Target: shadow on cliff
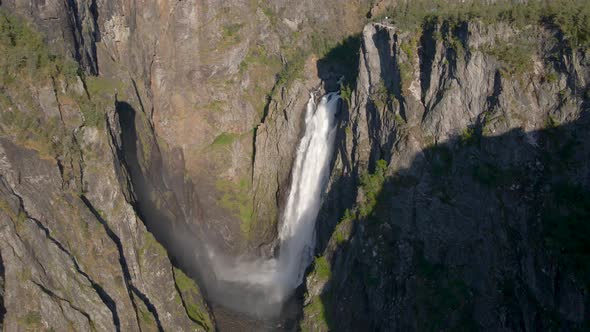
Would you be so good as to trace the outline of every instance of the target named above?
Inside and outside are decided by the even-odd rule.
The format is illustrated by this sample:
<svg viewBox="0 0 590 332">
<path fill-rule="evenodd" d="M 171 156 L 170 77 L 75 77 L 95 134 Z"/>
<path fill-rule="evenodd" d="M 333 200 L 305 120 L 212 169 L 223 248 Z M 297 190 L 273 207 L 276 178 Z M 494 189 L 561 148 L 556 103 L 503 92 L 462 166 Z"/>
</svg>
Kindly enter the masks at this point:
<svg viewBox="0 0 590 332">
<path fill-rule="evenodd" d="M 140 142 L 136 125 L 136 112 L 131 105 L 125 102 L 117 102 L 116 107 L 119 117 L 121 129 L 121 139 L 123 158 L 130 174 L 133 186 L 133 194 L 135 195 L 136 209 L 150 231 L 166 248 L 172 247 L 173 242 L 172 235 L 175 228 L 182 227 L 181 223 L 185 217 L 174 197 L 170 198 L 171 192 L 164 183 L 164 171 L 160 154 L 155 146 L 150 146 L 148 142 Z M 149 149 L 148 153 L 138 149 Z M 150 156 L 150 160 L 145 160 L 146 155 Z M 142 144 L 138 147 L 138 141 Z"/>
<path fill-rule="evenodd" d="M 318 74 L 324 85 L 324 91 L 335 91 L 340 90 L 343 101 L 336 119 L 338 124 L 335 142 L 335 155 L 341 156 L 345 175 L 333 179 L 328 192 L 324 199 L 318 218 L 317 226 L 318 230 L 317 251 L 322 252 L 336 224 L 331 221 L 333 216 L 341 214 L 344 209 L 352 205 L 356 196 L 356 181 L 352 175 L 352 161 L 347 159 L 346 140 L 347 119 L 350 119 L 350 103 L 352 87 L 356 86 L 359 64 L 359 54 L 361 47 L 361 34 L 356 34 L 348 37 L 330 49 L 317 63 Z M 330 169 L 333 175 L 335 160 L 333 160 Z"/>
<path fill-rule="evenodd" d="M 319 253 L 326 252 L 331 269 L 325 290 L 303 310 L 312 312 L 312 320 L 323 321 L 331 331 L 426 330 L 465 329 L 549 330 L 553 328 L 571 330 L 588 328 L 590 313 L 590 222 L 590 117 L 585 110 L 576 121 L 556 127 L 550 120 L 546 129 L 530 132 L 514 129 L 498 136 L 485 132 L 483 124 L 468 129 L 461 135 L 443 143 L 434 144 L 416 155 L 410 167 L 379 179 L 374 166 L 369 174 L 359 174 L 363 196 L 355 203 L 356 182 L 350 178 L 341 178 L 334 183 L 318 221 Z M 347 208 L 353 211 L 352 235 L 340 240 L 333 232 Z M 534 261 L 534 266 L 528 266 L 524 261 Z M 500 307 L 489 307 L 490 302 Z M 371 203 L 371 194 L 377 199 Z"/>
<path fill-rule="evenodd" d="M 199 206 L 194 195 L 193 184 L 189 181 L 185 180 L 183 175 L 184 163 L 181 156 L 167 155 L 165 160 L 156 142 L 155 137 L 149 123 L 138 118 L 142 114 L 137 114 L 135 109 L 127 102 L 117 101 L 116 107 L 121 129 L 121 137 L 120 157 L 124 162 L 131 178 L 133 192 L 136 211 L 144 222 L 148 230 L 166 250 L 173 265 L 181 269 L 202 286 L 208 277 L 203 271 L 208 271 L 202 265 L 208 264 L 205 255 L 206 249 L 200 240 L 202 236 L 198 227 L 199 213 Z M 202 288 L 201 292 L 206 293 L 206 289 Z"/>
<path fill-rule="evenodd" d="M 317 61 L 317 69 L 319 78 L 323 81 L 325 91 L 336 91 L 342 86 L 346 86 L 355 87 L 358 74 L 359 53 L 361 42 L 361 37 L 359 33 L 348 37 L 343 40 L 329 49 L 323 57 Z"/>
</svg>

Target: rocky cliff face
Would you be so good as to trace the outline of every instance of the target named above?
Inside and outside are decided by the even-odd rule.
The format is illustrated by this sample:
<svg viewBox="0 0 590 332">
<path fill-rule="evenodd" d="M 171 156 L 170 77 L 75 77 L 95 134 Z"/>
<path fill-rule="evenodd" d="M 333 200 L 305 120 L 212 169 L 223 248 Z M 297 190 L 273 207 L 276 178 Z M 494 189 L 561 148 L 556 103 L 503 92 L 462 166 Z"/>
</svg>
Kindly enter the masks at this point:
<svg viewBox="0 0 590 332">
<path fill-rule="evenodd" d="M 375 22 L 363 29 L 358 82 L 351 98 L 349 112 L 342 118 L 341 142 L 320 224 L 320 255 L 308 277 L 302 329 L 315 330 L 445 330 L 449 329 L 512 330 L 588 329 L 589 306 L 588 271 L 583 257 L 585 220 L 588 216 L 587 201 L 589 185 L 587 137 L 590 69 L 587 50 L 569 47 L 561 34 L 552 27 L 532 25 L 518 26 L 503 23 L 485 24 L 478 20 L 457 21 L 440 19 L 425 23 L 418 33 Z"/>
<path fill-rule="evenodd" d="M 221 3 L 217 1 L 166 1 L 157 3 L 144 3 L 76 0 L 63 3 L 58 1 L 6 1 L 1 5 L 14 13 L 31 20 L 40 31 L 48 31 L 45 37 L 53 51 L 76 59 L 89 73 L 124 82 L 126 86 L 133 85 L 133 96 L 141 102 L 136 104 L 126 96 L 119 96 L 119 101 L 128 103 L 143 120 L 135 126 L 154 133 L 158 141 L 144 137 L 138 144 L 140 169 L 133 178 L 143 182 L 149 192 L 143 199 L 151 206 L 159 205 L 171 222 L 197 225 L 217 240 L 221 249 L 236 253 L 247 251 L 271 240 L 270 230 L 276 228 L 277 210 L 276 196 L 288 177 L 294 144 L 299 134 L 301 114 L 308 90 L 321 86 L 314 60 L 309 59 L 312 38 L 322 47 L 361 28 L 364 13 L 369 10 L 368 1 L 355 1 L 342 5 L 336 2 L 317 4 L 281 1 L 270 4 L 254 1 Z M 284 161 L 272 175 L 262 173 L 260 164 L 272 164 L 268 158 L 277 154 L 264 141 L 270 131 Z M 286 121 L 274 120 L 274 111 L 287 113 Z M 284 135 L 278 128 L 284 128 L 284 122 L 293 129 Z M 152 148 L 158 156 L 153 161 Z M 260 124 L 266 127 L 257 133 Z M 159 178 L 176 179 L 168 181 Z"/>
<path fill-rule="evenodd" d="M 213 327 L 198 287 L 183 272 L 172 265 L 165 250 L 147 230 L 138 212 L 136 197 L 122 149 L 124 136 L 120 126 L 121 110 L 115 97 L 134 92 L 119 82 L 103 78 L 80 76 L 76 65 L 67 58 L 56 56 L 46 49 L 40 36 L 22 20 L 2 12 L 0 18 L 0 46 L 2 50 L 0 103 L 2 108 L 0 155 L 0 227 L 2 267 L 2 327 L 8 331 L 33 330 L 207 330 Z"/>
<path fill-rule="evenodd" d="M 145 3 L 101 1 L 30 1 L 2 1 L 3 19 L 3 49 L 12 55 L 3 59 L 2 111 L 5 200 L 4 214 L 6 247 L 2 249 L 4 305 L 8 312 L 3 322 L 11 329 L 44 327 L 62 329 L 68 321 L 76 321 L 76 329 L 132 329 L 153 327 L 174 330 L 212 327 L 201 295 L 191 281 L 183 290 L 181 273 L 174 269 L 158 240 L 193 277 L 202 273 L 189 252 L 200 234 L 205 234 L 224 251 L 243 252 L 274 241 L 280 204 L 284 196 L 296 143 L 301 131 L 301 116 L 309 91 L 322 86 L 308 40 L 313 34 L 322 48 L 330 36 L 343 36 L 359 28 L 368 6 L 365 2 L 313 4 L 239 2 L 228 4 L 204 1 Z M 36 251 L 52 245 L 65 262 L 58 264 L 25 250 L 9 256 L 9 245 L 29 247 L 16 224 L 22 219 L 39 228 Z M 58 273 L 67 263 L 73 270 L 70 277 L 60 274 L 60 284 L 40 276 L 38 271 L 26 274 L 29 265 L 47 273 Z M 28 295 L 39 300 L 43 292 L 53 300 L 52 308 L 36 302 L 20 314 L 15 310 Z M 76 302 L 76 292 L 64 293 L 70 283 L 83 285 L 85 303 Z M 57 309 L 77 311 L 50 320 Z M 46 64 L 35 63 L 39 51 Z M 97 252 L 112 252 L 104 261 Z M 189 234 L 179 242 L 176 233 Z M 34 181 L 24 185 L 27 175 Z M 144 275 L 149 268 L 158 273 Z M 22 164 L 33 168 L 20 171 Z M 101 228 L 101 236 L 92 233 Z M 261 247 L 268 254 L 269 246 Z"/>
<path fill-rule="evenodd" d="M 301 328 L 312 330 L 399 330 L 484 329 L 535 330 L 588 328 L 589 309 L 587 247 L 589 156 L 586 141 L 589 72 L 588 51 L 573 44 L 556 25 L 518 24 L 514 18 L 495 23 L 473 18 L 425 20 L 423 25 L 407 27 L 384 21 L 363 26 L 367 18 L 380 15 L 398 1 L 327 1 L 319 2 L 201 1 L 0 0 L 0 112 L 0 238 L 0 322 L 5 330 L 212 330 L 216 324 L 194 279 L 211 278 L 208 268 L 195 263 L 195 257 L 204 253 L 204 238 L 222 252 L 268 256 L 273 254 L 281 208 L 287 194 L 295 148 L 302 132 L 302 113 L 311 91 L 320 93 L 341 87 L 346 106 L 342 109 L 332 176 L 318 223 L 318 257 L 308 274 Z M 409 2 L 399 1 L 409 13 Z"/>
</svg>

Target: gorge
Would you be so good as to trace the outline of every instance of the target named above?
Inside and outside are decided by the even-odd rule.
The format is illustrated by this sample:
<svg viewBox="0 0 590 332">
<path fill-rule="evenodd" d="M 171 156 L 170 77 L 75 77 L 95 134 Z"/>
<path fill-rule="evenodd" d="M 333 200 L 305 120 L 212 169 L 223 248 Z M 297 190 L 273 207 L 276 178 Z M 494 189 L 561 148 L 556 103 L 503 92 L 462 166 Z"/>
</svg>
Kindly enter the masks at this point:
<svg viewBox="0 0 590 332">
<path fill-rule="evenodd" d="M 98 0 L 1 0 L 0 5 L 0 326 L 3 331 L 451 331 L 583 331 L 590 328 L 590 227 L 590 130 L 590 7 L 587 0 L 465 1 L 446 0 L 262 1 L 164 0 L 152 2 Z"/>
<path fill-rule="evenodd" d="M 313 259 L 315 243 L 315 224 L 328 178 L 335 136 L 335 118 L 339 106 L 340 98 L 337 93 L 329 93 L 321 98 L 316 105 L 315 96 L 311 94 L 305 114 L 305 133 L 298 145 L 297 154 L 293 167 L 291 185 L 278 238 L 278 256 L 266 260 L 242 261 L 239 257 L 235 260 L 225 258 L 219 259 L 213 251 L 209 255 L 215 284 L 207 287 L 215 300 L 236 311 L 264 317 L 280 315 L 283 304 L 303 280 L 305 270 Z"/>
</svg>

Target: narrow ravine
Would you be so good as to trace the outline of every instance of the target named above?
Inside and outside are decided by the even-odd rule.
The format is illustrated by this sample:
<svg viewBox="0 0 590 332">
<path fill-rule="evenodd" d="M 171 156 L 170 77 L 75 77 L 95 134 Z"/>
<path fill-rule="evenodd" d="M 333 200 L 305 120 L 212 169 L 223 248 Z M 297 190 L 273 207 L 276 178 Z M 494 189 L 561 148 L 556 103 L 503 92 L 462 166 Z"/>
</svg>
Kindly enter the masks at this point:
<svg viewBox="0 0 590 332">
<path fill-rule="evenodd" d="M 236 311 L 260 317 L 273 317 L 280 313 L 282 305 L 302 282 L 305 271 L 313 259 L 315 244 L 315 224 L 329 175 L 329 167 L 332 156 L 336 130 L 335 117 L 339 106 L 340 96 L 336 93 L 328 93 L 316 103 L 316 97 L 312 94 L 307 105 L 305 120 L 305 133 L 299 144 L 292 172 L 292 181 L 278 236 L 279 242 L 278 255 L 269 259 L 249 260 L 242 258 L 229 258 L 219 254 L 213 250 L 209 250 L 209 260 L 213 267 L 215 278 L 211 278 L 207 287 L 214 302 Z"/>
</svg>

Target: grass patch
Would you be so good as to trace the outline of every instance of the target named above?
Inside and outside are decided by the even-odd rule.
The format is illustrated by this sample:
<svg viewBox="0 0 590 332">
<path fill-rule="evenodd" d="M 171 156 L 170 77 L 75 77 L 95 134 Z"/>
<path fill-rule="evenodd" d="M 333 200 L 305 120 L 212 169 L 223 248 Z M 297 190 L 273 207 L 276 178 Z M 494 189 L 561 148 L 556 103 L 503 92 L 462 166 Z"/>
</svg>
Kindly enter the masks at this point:
<svg viewBox="0 0 590 332">
<path fill-rule="evenodd" d="M 94 76 L 85 77 L 85 81 L 88 92 L 90 95 L 100 97 L 110 97 L 114 95 L 119 92 L 123 92 L 124 86 L 122 82 L 118 80 L 114 79 L 107 78 Z"/>
<path fill-rule="evenodd" d="M 241 40 L 239 33 L 242 28 L 245 25 L 241 23 L 234 23 L 230 24 L 224 25 L 222 27 L 222 39 L 224 44 L 232 44 L 239 43 Z"/>
<path fill-rule="evenodd" d="M 262 12 L 269 20 L 271 24 L 271 26 L 275 27 L 277 24 L 279 20 L 276 13 L 270 8 L 266 7 L 260 7 L 262 11 Z"/>
<path fill-rule="evenodd" d="M 343 83 L 340 88 L 340 94 L 341 98 L 345 101 L 348 106 L 350 107 L 353 88 L 348 84 L 345 84 Z"/>
<path fill-rule="evenodd" d="M 341 245 L 347 241 L 347 237 L 343 230 L 340 229 L 336 229 L 335 233 L 335 237 L 337 245 Z"/>
<path fill-rule="evenodd" d="M 29 311 L 29 312 L 20 318 L 19 321 L 28 328 L 39 328 L 41 324 L 42 319 L 41 314 L 37 311 Z"/>
<path fill-rule="evenodd" d="M 317 257 L 314 261 L 314 270 L 317 276 L 320 278 L 325 280 L 330 279 L 331 275 L 331 270 L 330 265 L 327 260 L 325 256 L 319 256 L 321 257 Z"/>
<path fill-rule="evenodd" d="M 153 315 L 142 301 L 136 301 L 137 303 L 137 309 L 138 315 L 141 321 L 141 324 L 143 328 L 148 327 L 155 329 L 156 329 L 157 323 L 155 318 Z"/>
<path fill-rule="evenodd" d="M 373 87 L 372 91 L 371 92 L 371 99 L 375 105 L 379 110 L 383 110 L 386 107 L 390 101 L 390 96 L 391 98 L 389 91 L 385 85 L 385 83 L 382 78 L 377 85 Z"/>
<path fill-rule="evenodd" d="M 516 3 L 510 0 L 500 0 L 490 4 L 480 0 L 472 0 L 457 2 L 450 2 L 442 0 L 417 0 L 405 2 L 391 8 L 379 17 L 375 17 L 374 20 L 381 20 L 385 16 L 389 16 L 396 27 L 408 31 L 415 31 L 419 29 L 427 22 L 439 22 L 446 21 L 454 26 L 461 22 L 472 20 L 479 20 L 487 24 L 494 24 L 500 22 L 505 22 L 516 28 L 523 28 L 529 25 L 535 25 L 541 23 L 548 23 L 563 33 L 564 41 L 572 48 L 580 48 L 584 49 L 590 46 L 590 8 L 586 0 L 527 1 L 526 3 Z M 451 47 L 460 45 L 452 42 Z"/>
<path fill-rule="evenodd" d="M 194 281 L 190 278 L 180 269 L 174 268 L 174 276 L 176 284 L 181 294 L 188 316 L 194 321 L 200 325 L 206 330 L 208 331 L 212 330 L 212 322 L 202 300 L 202 294 Z"/>
<path fill-rule="evenodd" d="M 214 100 L 204 106 L 204 109 L 209 110 L 213 112 L 219 113 L 223 111 L 224 102 L 220 100 Z"/>
<path fill-rule="evenodd" d="M 230 145 L 234 142 L 237 137 L 237 135 L 229 133 L 223 132 L 215 138 L 211 145 L 214 147 L 221 147 Z"/>
<path fill-rule="evenodd" d="M 409 90 L 413 77 L 413 68 L 411 64 L 406 62 L 400 62 L 398 67 L 400 75 L 401 85 L 401 89 L 407 93 Z"/>
<path fill-rule="evenodd" d="M 31 112 L 27 116 L 35 119 L 31 122 L 39 122 L 44 131 L 52 130 L 54 126 L 51 118 L 49 123 L 42 119 L 37 101 L 33 100 L 35 86 L 51 86 L 56 81 L 66 82 L 68 86 L 77 86 L 78 80 L 84 77 L 82 70 L 74 60 L 52 54 L 44 43 L 41 34 L 33 30 L 25 21 L 11 16 L 0 10 L 0 61 L 0 86 L 9 91 L 8 95 L 18 101 L 18 105 L 26 108 Z M 85 77 L 84 81 L 91 99 L 84 95 L 78 95 L 79 92 L 67 91 L 66 97 L 77 102 L 86 126 L 101 127 L 105 120 L 105 110 L 109 105 L 115 92 L 124 90 L 121 82 L 95 77 Z M 7 93 L 1 93 L 5 96 L 0 99 L 0 104 L 11 104 L 11 98 L 7 98 Z M 48 145 L 53 138 L 40 145 Z"/>
<path fill-rule="evenodd" d="M 254 215 L 253 204 L 250 193 L 250 182 L 246 179 L 241 179 L 236 183 L 230 180 L 220 179 L 216 183 L 216 187 L 222 194 L 222 195 L 218 202 L 220 206 L 230 211 L 234 217 L 238 218 L 241 222 L 240 227 L 242 231 L 245 235 L 248 235 L 252 224 Z"/>
<path fill-rule="evenodd" d="M 461 144 L 466 145 L 471 145 L 476 144 L 479 138 L 475 128 L 473 127 L 466 127 L 461 133 L 459 137 L 459 140 Z"/>
<path fill-rule="evenodd" d="M 75 156 L 80 154 L 79 148 L 72 137 L 60 123 L 58 118 L 54 117 L 47 119 L 43 119 L 41 113 L 25 112 L 15 109 L 14 110 L 5 112 L 0 115 L 1 122 L 0 127 L 4 133 L 8 133 L 15 136 L 17 143 L 28 148 L 38 151 L 42 157 L 53 158 L 60 156 Z"/>
<path fill-rule="evenodd" d="M 533 43 L 523 40 L 517 40 L 513 42 L 505 42 L 497 40 L 493 46 L 484 47 L 482 51 L 498 59 L 501 63 L 501 70 L 505 73 L 511 75 L 520 75 L 524 73 L 532 71 L 533 62 L 532 61 L 532 56 L 535 52 Z"/>
<path fill-rule="evenodd" d="M 360 180 L 362 193 L 363 191 L 364 198 L 359 205 L 358 210 L 360 217 L 367 217 L 372 213 L 378 202 L 378 196 L 381 192 L 385 179 L 385 173 L 387 169 L 387 163 L 383 160 L 378 160 L 376 166 L 374 173 L 363 173 Z"/>
<path fill-rule="evenodd" d="M 296 79 L 300 78 L 304 68 L 306 57 L 307 59 L 307 53 L 299 49 L 284 65 L 282 69 L 277 76 L 277 85 L 287 86 Z"/>
<path fill-rule="evenodd" d="M 159 257 L 167 257 L 168 255 L 166 250 L 156 239 L 150 232 L 146 231 L 144 237 L 144 241 L 142 246 L 139 251 L 140 257 L 147 258 L 146 256 L 150 253 L 154 253 Z"/>
<path fill-rule="evenodd" d="M 311 320 L 308 324 L 301 326 L 301 331 L 329 331 L 328 323 L 326 317 L 326 309 L 322 300 L 320 296 L 315 296 L 308 305 L 304 307 L 304 318 Z M 302 321 L 304 323 L 308 322 Z"/>
<path fill-rule="evenodd" d="M 263 46 L 258 46 L 249 50 L 248 54 L 246 56 L 239 65 L 239 69 L 240 73 L 244 73 L 250 68 L 257 65 L 266 67 L 270 67 L 274 68 L 280 65 L 280 60 L 275 56 L 270 55 Z"/>
<path fill-rule="evenodd" d="M 69 79 L 75 78 L 81 71 L 76 63 L 70 59 L 64 59 L 51 53 L 44 43 L 42 35 L 31 28 L 24 20 L 14 17 L 0 9 L 0 53 L 3 55 L 0 58 L 0 81 L 1 85 L 20 84 L 24 81 L 35 84 L 47 81 L 53 77 L 63 76 Z"/>
</svg>

